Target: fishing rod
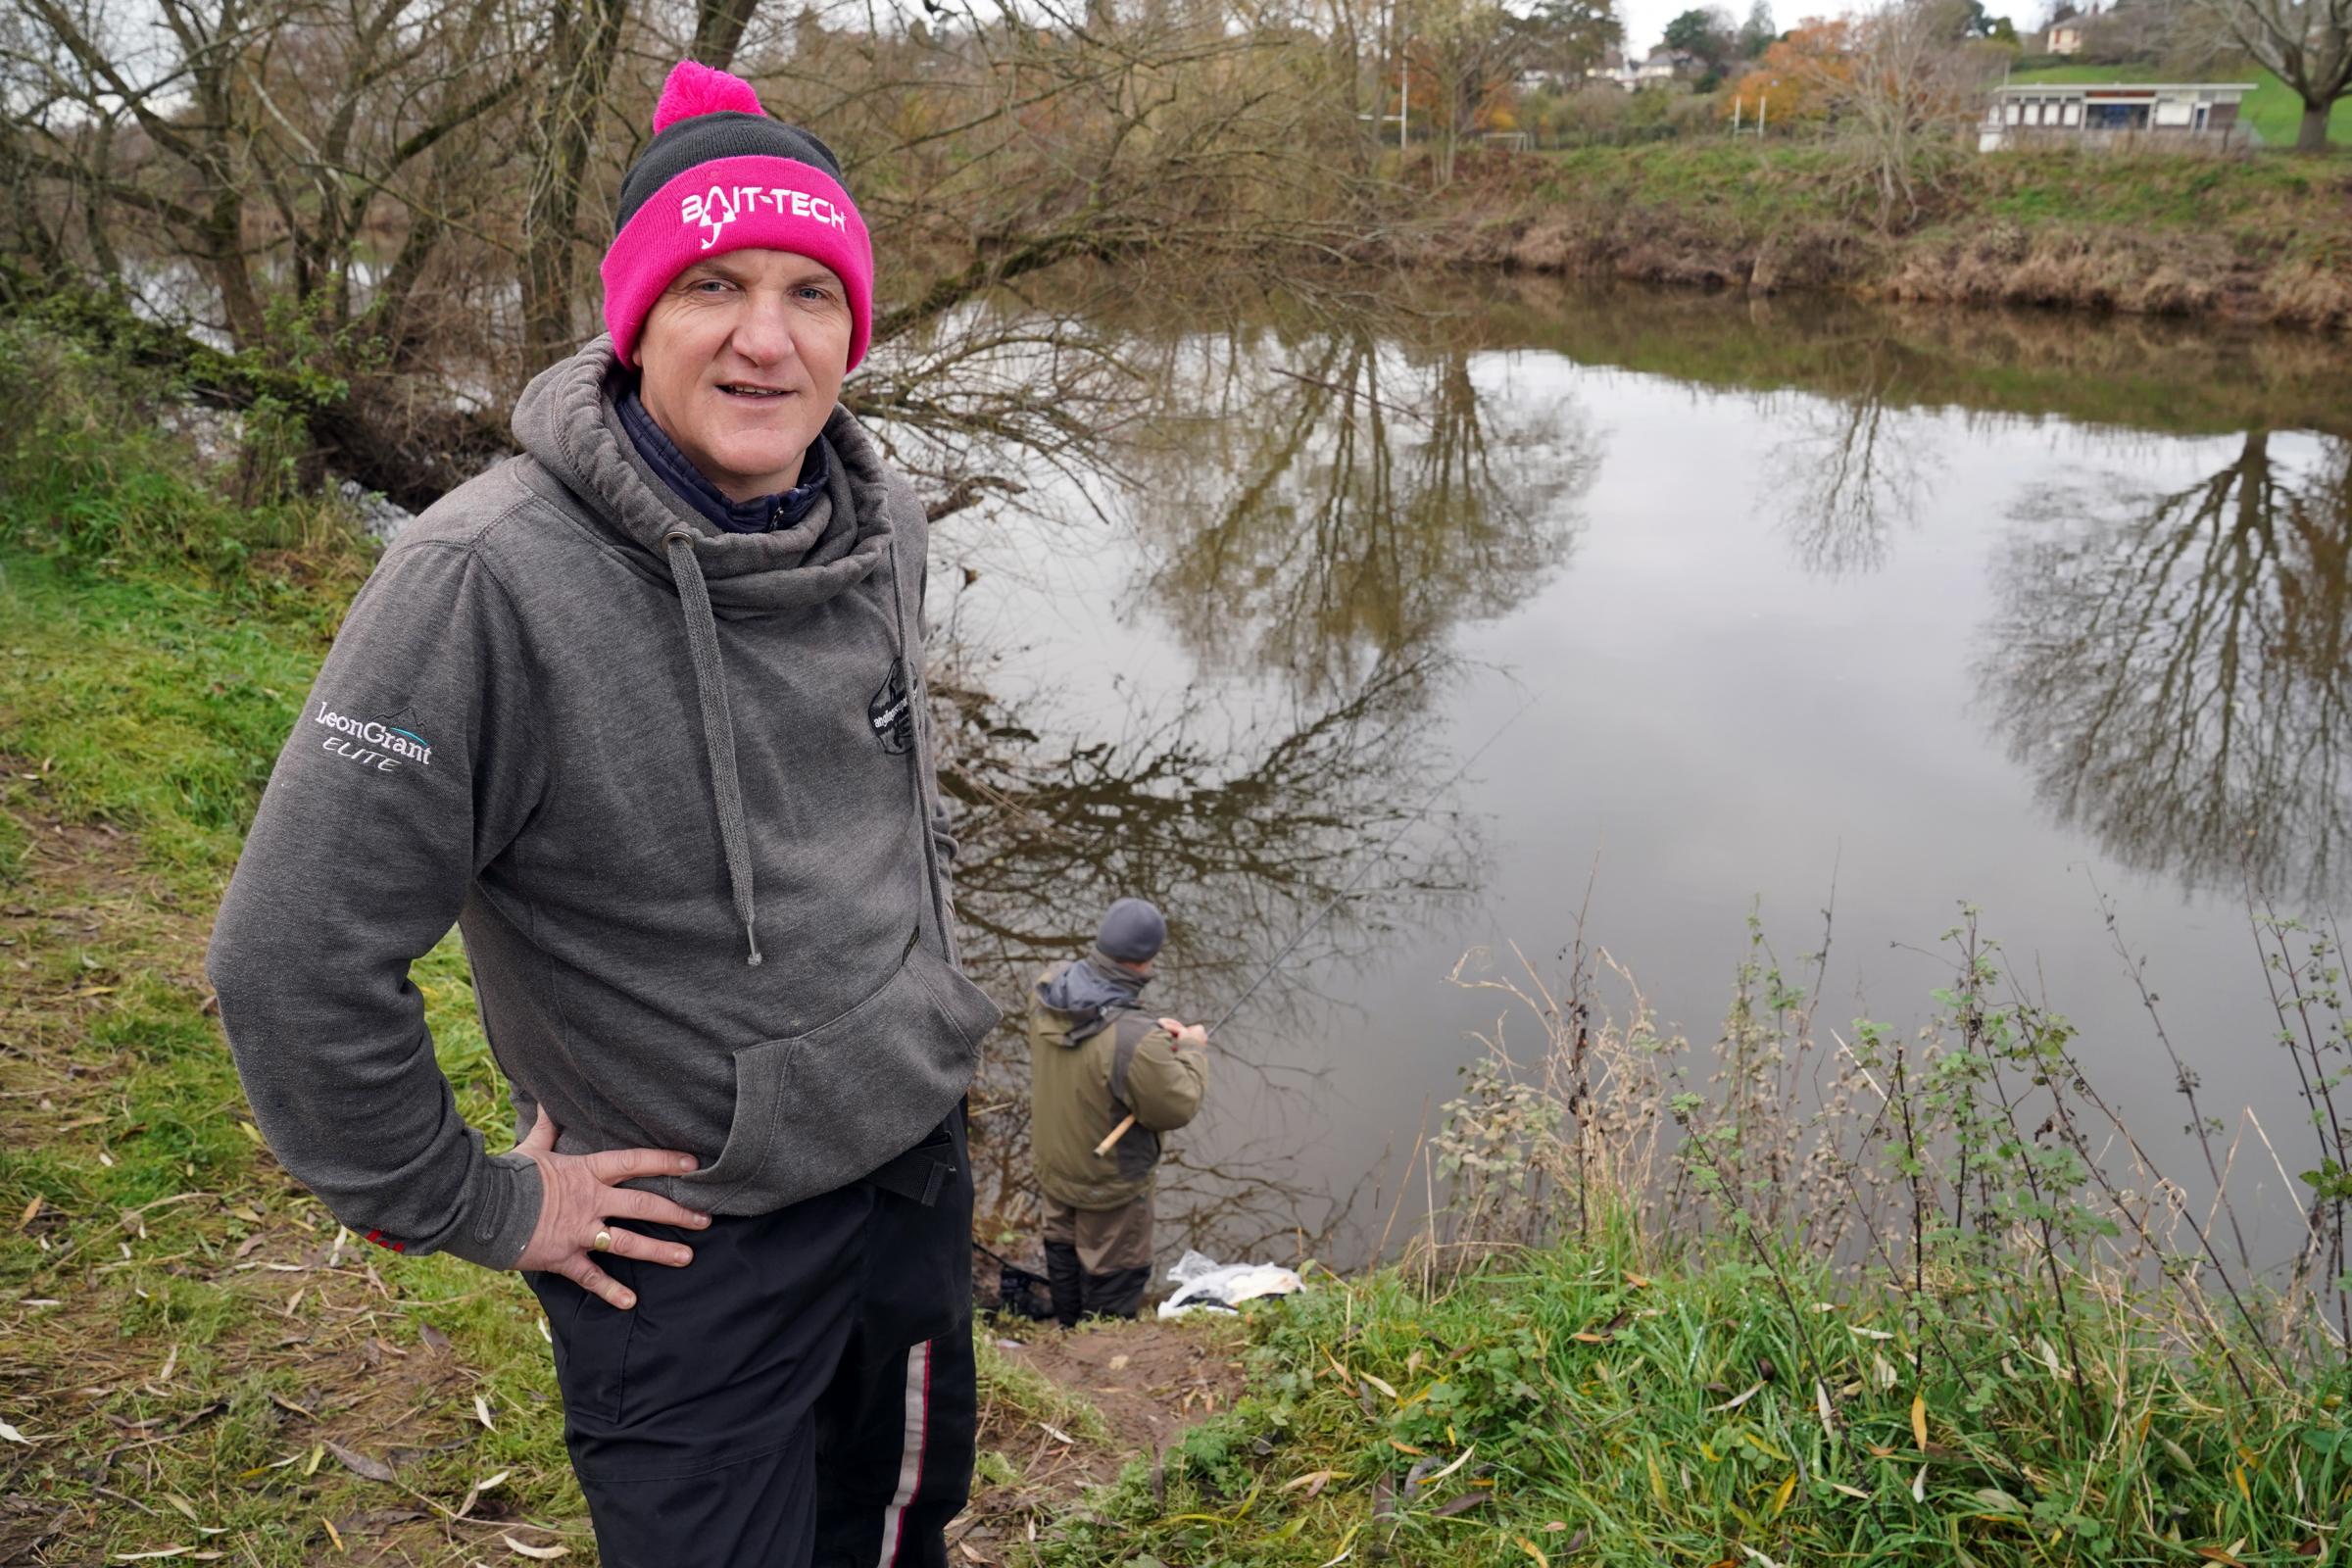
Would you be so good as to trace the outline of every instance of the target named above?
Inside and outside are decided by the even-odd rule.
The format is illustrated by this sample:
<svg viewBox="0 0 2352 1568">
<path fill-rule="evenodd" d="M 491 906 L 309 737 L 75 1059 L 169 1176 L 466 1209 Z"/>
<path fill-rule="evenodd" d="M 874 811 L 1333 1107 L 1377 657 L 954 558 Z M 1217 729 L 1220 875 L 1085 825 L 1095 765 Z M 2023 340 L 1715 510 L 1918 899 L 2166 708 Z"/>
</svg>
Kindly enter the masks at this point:
<svg viewBox="0 0 2352 1568">
<path fill-rule="evenodd" d="M 1485 755 L 1534 705 L 1537 698 L 1529 697 L 1411 813 L 1407 815 L 1348 881 L 1277 953 L 1243 993 L 1203 1032 L 1204 1039 L 1222 1028 L 1278 971 L 1293 952 L 1348 900 L 1373 867 L 1384 862 L 1389 853 Z M 1133 1112 L 1120 1121 L 1093 1151 L 1099 1156 L 1107 1154 L 1137 1122 Z"/>
</svg>

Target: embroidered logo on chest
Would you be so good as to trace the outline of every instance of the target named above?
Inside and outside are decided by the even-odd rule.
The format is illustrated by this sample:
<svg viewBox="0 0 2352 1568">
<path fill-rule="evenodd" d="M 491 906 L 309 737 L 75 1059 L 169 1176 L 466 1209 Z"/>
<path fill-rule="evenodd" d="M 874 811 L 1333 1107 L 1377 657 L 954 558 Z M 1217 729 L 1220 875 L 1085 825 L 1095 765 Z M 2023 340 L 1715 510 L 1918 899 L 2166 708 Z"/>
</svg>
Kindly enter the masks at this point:
<svg viewBox="0 0 2352 1568">
<path fill-rule="evenodd" d="M 905 755 L 913 748 L 913 713 L 904 660 L 894 660 L 885 680 L 869 702 L 867 713 L 870 728 L 884 751 L 892 755 Z"/>
</svg>

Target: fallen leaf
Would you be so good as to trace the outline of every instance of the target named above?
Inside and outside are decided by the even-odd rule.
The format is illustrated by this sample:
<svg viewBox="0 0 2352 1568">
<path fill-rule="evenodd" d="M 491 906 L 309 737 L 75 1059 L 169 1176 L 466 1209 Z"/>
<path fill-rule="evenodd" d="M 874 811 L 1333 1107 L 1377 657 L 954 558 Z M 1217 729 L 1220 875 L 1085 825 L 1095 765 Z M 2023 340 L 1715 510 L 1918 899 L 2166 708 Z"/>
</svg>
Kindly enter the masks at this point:
<svg viewBox="0 0 2352 1568">
<path fill-rule="evenodd" d="M 42 1211 L 45 1201 L 44 1198 L 36 1196 L 27 1202 L 20 1216 L 16 1228 L 22 1230 L 27 1227 Z"/>
<path fill-rule="evenodd" d="M 1386 1381 L 1370 1373 L 1358 1373 L 1357 1375 L 1361 1382 L 1370 1386 L 1392 1400 L 1397 1398 L 1396 1390 Z"/>
<path fill-rule="evenodd" d="M 337 1552 L 342 1553 L 346 1552 L 347 1548 L 339 1532 L 331 1519 L 322 1516 L 321 1521 Z"/>
<path fill-rule="evenodd" d="M 1329 1482 L 1336 1478 L 1336 1472 L 1329 1469 L 1322 1469 L 1296 1478 L 1282 1485 L 1277 1491 L 1284 1493 L 1304 1489 L 1306 1497 L 1311 1498 L 1317 1495 Z"/>
<path fill-rule="evenodd" d="M 1924 1451 L 1928 1445 L 1927 1410 L 1923 1392 L 1916 1394 L 1910 1409 L 1911 1428 L 1919 1447 Z"/>
<path fill-rule="evenodd" d="M 1524 1537 L 1516 1538 L 1518 1545 L 1542 1568 L 1549 1568 L 1549 1558 L 1532 1541 Z"/>
<path fill-rule="evenodd" d="M 32 1446 L 31 1440 L 27 1438 L 14 1425 L 0 1421 L 0 1440 L 24 1446 Z"/>
<path fill-rule="evenodd" d="M 1925 1503 L 1925 1480 L 1929 1466 L 1923 1463 L 1918 1470 L 1911 1487 L 1911 1494 L 1915 1501 Z"/>
<path fill-rule="evenodd" d="M 148 1551 L 118 1553 L 113 1560 L 120 1562 L 125 1562 L 178 1557 L 192 1553 L 197 1549 L 191 1545 L 179 1545 L 172 1547 Z"/>
<path fill-rule="evenodd" d="M 1489 1495 L 1479 1492 L 1471 1492 L 1456 1495 L 1432 1510 L 1432 1517 L 1441 1518 L 1454 1517 L 1486 1502 Z"/>
<path fill-rule="evenodd" d="M 490 1408 L 485 1397 L 477 1393 L 473 1399 L 474 1408 L 479 1421 L 485 1428 L 494 1432 L 496 1430 Z"/>
<path fill-rule="evenodd" d="M 1984 1488 L 1976 1491 L 1973 1496 L 1992 1513 L 2022 1515 L 2027 1511 L 2025 1505 L 2012 1495 L 1999 1488 Z"/>
<path fill-rule="evenodd" d="M 482 1493 L 493 1490 L 511 1477 L 511 1470 L 501 1472 L 471 1485 L 455 1513 L 454 1518 L 463 1519 L 466 1517 Z"/>
<path fill-rule="evenodd" d="M 1426 1455 L 1426 1450 L 1397 1439 L 1392 1438 L 1389 1441 L 1391 1446 L 1401 1453 L 1417 1456 Z"/>
<path fill-rule="evenodd" d="M 1765 1382 L 1759 1381 L 1743 1392 L 1718 1405 L 1709 1407 L 1709 1413 L 1714 1413 L 1738 1409 L 1753 1397 L 1767 1386 Z"/>
<path fill-rule="evenodd" d="M 1430 1486 L 1451 1474 L 1468 1461 L 1474 1451 L 1474 1445 L 1466 1447 L 1461 1454 L 1443 1468 L 1428 1476 L 1419 1483 L 1423 1486 Z"/>
<path fill-rule="evenodd" d="M 428 1322 L 419 1325 L 419 1339 L 427 1347 L 436 1349 L 446 1349 L 451 1348 L 453 1342 L 445 1333 Z"/>
<path fill-rule="evenodd" d="M 569 1547 L 559 1544 L 543 1546 L 530 1545 L 518 1541 L 511 1534 L 502 1534 L 501 1540 L 514 1551 L 526 1557 L 538 1560 L 551 1560 L 568 1555 Z"/>
<path fill-rule="evenodd" d="M 1040 1428 L 1052 1438 L 1065 1446 L 1074 1446 L 1074 1439 L 1050 1424 L 1039 1422 Z"/>
<path fill-rule="evenodd" d="M 390 1483 L 395 1479 L 392 1469 L 382 1461 L 362 1453 L 330 1441 L 324 1441 L 321 1446 L 334 1455 L 345 1467 L 367 1479 L 382 1483 Z"/>
<path fill-rule="evenodd" d="M 2201 1546 L 2194 1549 L 2198 1556 L 2207 1560 L 2228 1565 L 2231 1568 L 2245 1568 L 2244 1564 L 2228 1549 L 2220 1547 Z"/>
</svg>

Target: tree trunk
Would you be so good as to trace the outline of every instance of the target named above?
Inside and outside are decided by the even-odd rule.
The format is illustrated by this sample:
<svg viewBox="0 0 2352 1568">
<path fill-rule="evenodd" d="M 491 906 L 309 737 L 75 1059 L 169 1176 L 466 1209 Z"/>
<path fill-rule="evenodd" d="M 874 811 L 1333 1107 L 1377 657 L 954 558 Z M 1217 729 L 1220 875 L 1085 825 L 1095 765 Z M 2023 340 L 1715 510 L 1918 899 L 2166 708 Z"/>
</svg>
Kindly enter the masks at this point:
<svg viewBox="0 0 2352 1568">
<path fill-rule="evenodd" d="M 2328 144 L 2331 104 L 2324 102 L 2316 104 L 2306 101 L 2295 147 L 2298 152 L 2314 153 L 2326 151 Z"/>
<path fill-rule="evenodd" d="M 582 188 L 593 144 L 596 118 L 613 63 L 628 8 L 628 0 L 558 0 L 554 18 L 551 70 L 541 104 L 526 220 L 521 284 L 526 372 L 531 373 L 575 349 L 577 217 Z"/>
<path fill-rule="evenodd" d="M 729 70 L 750 22 L 759 5 L 759 0 L 698 0 L 695 35 L 691 51 L 692 58 L 716 70 Z"/>
</svg>

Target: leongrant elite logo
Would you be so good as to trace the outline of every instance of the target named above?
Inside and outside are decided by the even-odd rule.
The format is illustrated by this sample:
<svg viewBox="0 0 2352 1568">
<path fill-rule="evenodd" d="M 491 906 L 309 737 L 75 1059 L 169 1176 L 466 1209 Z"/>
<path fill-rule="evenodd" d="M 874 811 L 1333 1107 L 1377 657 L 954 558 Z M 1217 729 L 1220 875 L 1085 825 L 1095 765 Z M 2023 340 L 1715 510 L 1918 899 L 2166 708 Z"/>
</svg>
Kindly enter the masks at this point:
<svg viewBox="0 0 2352 1568">
<path fill-rule="evenodd" d="M 747 185 L 729 187 L 711 186 L 705 192 L 681 197 L 681 224 L 700 224 L 704 230 L 700 249 L 708 251 L 715 244 L 727 223 L 760 210 L 815 221 L 846 233 L 847 214 L 823 197 L 786 187 L 761 187 Z"/>
<path fill-rule="evenodd" d="M 323 701 L 318 703 L 312 721 L 329 732 L 320 741 L 323 751 L 379 772 L 390 772 L 404 765 L 430 766 L 432 747 L 415 727 L 415 720 L 405 710 L 389 718 L 362 718 L 335 711 Z"/>
</svg>

